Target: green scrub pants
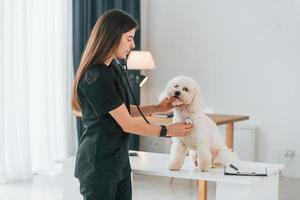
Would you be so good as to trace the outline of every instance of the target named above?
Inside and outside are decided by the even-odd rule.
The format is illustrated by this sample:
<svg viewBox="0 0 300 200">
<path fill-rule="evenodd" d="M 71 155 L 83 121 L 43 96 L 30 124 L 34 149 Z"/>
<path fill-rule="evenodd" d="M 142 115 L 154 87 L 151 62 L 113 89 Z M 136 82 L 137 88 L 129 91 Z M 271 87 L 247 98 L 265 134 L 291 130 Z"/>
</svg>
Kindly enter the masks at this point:
<svg viewBox="0 0 300 200">
<path fill-rule="evenodd" d="M 129 177 L 119 182 L 107 184 L 87 184 L 81 183 L 80 186 L 80 192 L 83 196 L 84 200 L 132 200 L 132 191 L 131 178 L 129 175 Z"/>
</svg>

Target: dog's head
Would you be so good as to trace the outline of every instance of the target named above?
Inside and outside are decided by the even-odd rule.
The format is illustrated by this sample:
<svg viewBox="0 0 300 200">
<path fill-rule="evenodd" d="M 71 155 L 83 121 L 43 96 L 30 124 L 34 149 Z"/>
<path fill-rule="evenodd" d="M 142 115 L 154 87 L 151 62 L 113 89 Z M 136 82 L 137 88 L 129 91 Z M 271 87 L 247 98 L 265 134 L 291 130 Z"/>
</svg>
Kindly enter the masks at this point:
<svg viewBox="0 0 300 200">
<path fill-rule="evenodd" d="M 167 86 L 165 90 L 161 96 L 160 99 L 162 99 L 166 97 L 176 97 L 178 100 L 174 103 L 179 104 L 183 104 L 183 105 L 179 107 L 183 108 L 182 107 L 189 112 L 198 112 L 202 107 L 202 99 L 201 90 L 197 82 L 193 79 L 189 77 L 185 76 L 176 76 L 168 82 Z"/>
</svg>

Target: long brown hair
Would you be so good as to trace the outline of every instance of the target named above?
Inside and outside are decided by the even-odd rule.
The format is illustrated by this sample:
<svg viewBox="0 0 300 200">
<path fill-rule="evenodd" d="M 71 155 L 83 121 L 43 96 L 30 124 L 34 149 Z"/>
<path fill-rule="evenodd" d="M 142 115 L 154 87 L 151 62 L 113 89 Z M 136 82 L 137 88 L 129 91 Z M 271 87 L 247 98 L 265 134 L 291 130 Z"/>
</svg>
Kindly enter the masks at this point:
<svg viewBox="0 0 300 200">
<path fill-rule="evenodd" d="M 88 69 L 91 65 L 98 63 L 103 63 L 113 55 L 113 51 L 117 48 L 120 42 L 123 33 L 125 33 L 133 29 L 138 27 L 137 23 L 131 16 L 120 10 L 114 9 L 105 12 L 102 16 L 100 16 L 92 30 L 84 51 L 82 55 L 76 75 L 73 83 L 72 94 L 72 108 L 75 113 L 81 113 L 81 107 L 80 102 L 78 96 L 78 85 L 80 80 L 83 75 Z"/>
</svg>

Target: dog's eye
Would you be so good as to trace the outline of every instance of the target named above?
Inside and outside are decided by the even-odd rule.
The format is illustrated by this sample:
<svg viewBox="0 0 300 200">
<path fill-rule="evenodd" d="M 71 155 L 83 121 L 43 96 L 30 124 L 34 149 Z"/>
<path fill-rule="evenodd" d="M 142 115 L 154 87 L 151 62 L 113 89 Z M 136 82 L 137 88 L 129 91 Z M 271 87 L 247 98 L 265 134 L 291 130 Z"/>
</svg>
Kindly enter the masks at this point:
<svg viewBox="0 0 300 200">
<path fill-rule="evenodd" d="M 173 86 L 176 88 L 178 88 L 178 85 Z"/>
<path fill-rule="evenodd" d="M 183 90 L 187 92 L 189 91 L 188 88 L 184 87 Z"/>
</svg>

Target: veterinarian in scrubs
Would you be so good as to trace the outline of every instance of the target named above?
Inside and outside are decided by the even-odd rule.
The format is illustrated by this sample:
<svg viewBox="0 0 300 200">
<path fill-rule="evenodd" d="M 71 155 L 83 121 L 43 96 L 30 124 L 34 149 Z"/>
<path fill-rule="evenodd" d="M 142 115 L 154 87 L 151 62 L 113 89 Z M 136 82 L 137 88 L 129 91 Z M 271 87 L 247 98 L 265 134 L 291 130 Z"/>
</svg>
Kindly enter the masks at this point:
<svg viewBox="0 0 300 200">
<path fill-rule="evenodd" d="M 167 126 L 158 126 L 150 125 L 143 121 L 133 118 L 140 115 L 136 107 L 129 104 L 129 94 L 124 87 L 126 83 L 123 80 L 125 74 L 117 63 L 115 59 L 125 59 L 126 57 L 135 46 L 134 39 L 135 32 L 138 25 L 135 20 L 125 13 L 119 10 L 110 10 L 103 14 L 97 21 L 92 31 L 82 56 L 76 76 L 74 81 L 72 95 L 72 107 L 74 112 L 81 113 L 83 125 L 85 130 L 80 139 L 76 157 L 75 176 L 79 179 L 80 185 L 80 191 L 85 200 L 130 200 L 132 195 L 131 180 L 131 169 L 128 154 L 128 137 L 130 133 L 147 136 L 174 136 L 178 137 L 190 134 L 193 126 L 182 123 L 178 123 Z M 176 98 L 164 99 L 159 105 L 141 106 L 142 113 L 147 114 L 166 111 L 173 108 L 172 103 Z"/>
</svg>

